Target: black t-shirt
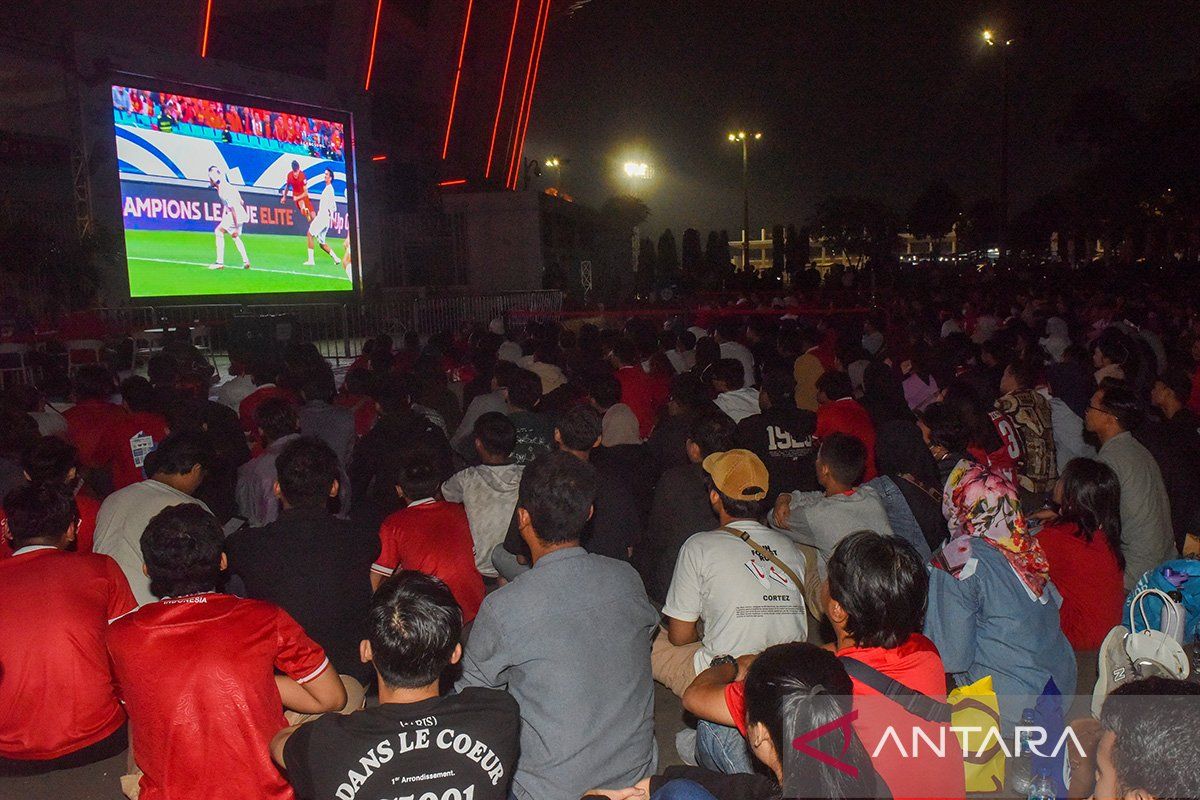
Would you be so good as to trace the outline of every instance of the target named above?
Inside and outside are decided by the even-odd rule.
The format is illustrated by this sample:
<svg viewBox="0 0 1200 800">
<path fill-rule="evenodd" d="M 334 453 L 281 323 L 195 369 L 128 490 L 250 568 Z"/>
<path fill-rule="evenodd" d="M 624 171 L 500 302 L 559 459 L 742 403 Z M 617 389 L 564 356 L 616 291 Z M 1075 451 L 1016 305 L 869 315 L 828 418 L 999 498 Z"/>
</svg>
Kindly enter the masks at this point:
<svg viewBox="0 0 1200 800">
<path fill-rule="evenodd" d="M 737 445 L 758 455 L 768 469 L 770 485 L 769 489 L 771 497 L 797 490 L 809 491 L 818 489 L 814 467 L 816 449 L 813 438 L 816 426 L 816 415 L 810 411 L 791 408 L 770 408 L 759 414 L 744 418 L 737 425 L 735 439 Z"/>
<path fill-rule="evenodd" d="M 385 704 L 346 715 L 328 714 L 295 730 L 283 749 L 289 779 L 300 800 L 379 800 L 383 798 L 436 798 L 440 800 L 506 800 L 519 747 L 519 710 L 516 700 L 505 691 L 473 687 L 459 693 L 408 704 Z"/>
</svg>

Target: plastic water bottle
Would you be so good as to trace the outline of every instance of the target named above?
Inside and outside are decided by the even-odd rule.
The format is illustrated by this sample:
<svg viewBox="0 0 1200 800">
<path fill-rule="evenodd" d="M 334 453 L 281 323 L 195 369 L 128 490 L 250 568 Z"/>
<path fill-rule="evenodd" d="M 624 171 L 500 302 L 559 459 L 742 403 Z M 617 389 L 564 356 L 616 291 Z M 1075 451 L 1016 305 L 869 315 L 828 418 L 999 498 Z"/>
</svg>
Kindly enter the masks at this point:
<svg viewBox="0 0 1200 800">
<path fill-rule="evenodd" d="M 1040 772 L 1031 780 L 1028 792 L 1028 800 L 1056 800 L 1055 784 L 1045 772 Z"/>
<path fill-rule="evenodd" d="M 1014 758 L 1008 760 L 1007 767 L 1009 786 L 1011 793 L 1020 797 L 1025 796 L 1031 791 L 1032 783 L 1032 760 L 1029 748 L 1029 742 L 1033 733 L 1026 731 L 1021 731 L 1017 740 L 1018 750 L 1014 754 Z M 1028 728 L 1033 727 L 1035 723 L 1033 708 L 1025 708 L 1020 723 L 1021 727 Z"/>
</svg>

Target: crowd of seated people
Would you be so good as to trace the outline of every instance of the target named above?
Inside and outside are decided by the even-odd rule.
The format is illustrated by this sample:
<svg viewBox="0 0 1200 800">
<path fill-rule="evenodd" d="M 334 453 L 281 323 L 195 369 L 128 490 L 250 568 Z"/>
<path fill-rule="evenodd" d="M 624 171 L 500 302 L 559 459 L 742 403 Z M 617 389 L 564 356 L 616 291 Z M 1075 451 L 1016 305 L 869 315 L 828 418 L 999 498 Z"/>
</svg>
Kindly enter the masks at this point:
<svg viewBox="0 0 1200 800">
<path fill-rule="evenodd" d="M 11 386 L 0 401 L 0 775 L 47 773 L 127 754 L 121 789 L 131 798 L 582 798 L 965 797 L 962 763 L 953 753 L 912 766 L 878 752 L 883 724 L 870 703 L 905 695 L 941 707 L 952 689 L 991 679 L 1002 732 L 1011 736 L 1031 695 L 1089 693 L 1131 589 L 1157 567 L 1200 545 L 1200 389 L 1193 385 L 1200 308 L 1154 292 L 1135 299 L 1004 281 L 892 296 L 866 315 L 822 316 L 779 302 L 775 314 L 739 314 L 746 306 L 582 325 L 542 321 L 370 340 L 343 375 L 306 342 L 273 351 L 234 352 L 224 382 L 186 345 L 154 356 L 143 378 L 91 364 L 74 372 L 69 398 L 47 384 Z M 1200 725 L 1187 683 L 1128 674 L 1105 704 L 1098 720 L 1097 797 L 1200 798 L 1200 772 L 1171 745 Z M 664 767 L 655 737 L 656 680 L 695 717 L 676 742 L 685 765 Z M 795 737 L 855 712 L 844 742 L 812 740 L 822 759 L 796 754 Z M 1181 701 L 1151 718 L 1138 693 Z M 934 736 L 948 723 L 914 715 L 912 722 Z"/>
</svg>

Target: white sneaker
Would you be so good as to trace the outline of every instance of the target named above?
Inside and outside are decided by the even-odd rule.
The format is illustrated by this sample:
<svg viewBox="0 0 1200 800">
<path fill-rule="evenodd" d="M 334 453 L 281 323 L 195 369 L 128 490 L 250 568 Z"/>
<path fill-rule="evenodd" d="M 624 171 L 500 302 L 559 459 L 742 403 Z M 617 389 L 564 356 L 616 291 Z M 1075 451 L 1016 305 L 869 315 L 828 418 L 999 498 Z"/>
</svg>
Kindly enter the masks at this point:
<svg viewBox="0 0 1200 800">
<path fill-rule="evenodd" d="M 1126 649 L 1126 639 L 1130 634 L 1130 630 L 1122 625 L 1117 625 L 1107 634 L 1100 647 L 1098 657 L 1098 679 L 1094 688 L 1091 708 L 1093 716 L 1098 718 L 1105 699 L 1115 688 L 1138 677 L 1137 670 Z"/>
<path fill-rule="evenodd" d="M 312 260 L 308 260 L 304 262 L 303 261 L 302 266 L 315 266 L 315 261 Z"/>
<path fill-rule="evenodd" d="M 214 263 L 208 266 L 208 270 L 222 270 L 226 267 L 224 264 Z"/>
</svg>

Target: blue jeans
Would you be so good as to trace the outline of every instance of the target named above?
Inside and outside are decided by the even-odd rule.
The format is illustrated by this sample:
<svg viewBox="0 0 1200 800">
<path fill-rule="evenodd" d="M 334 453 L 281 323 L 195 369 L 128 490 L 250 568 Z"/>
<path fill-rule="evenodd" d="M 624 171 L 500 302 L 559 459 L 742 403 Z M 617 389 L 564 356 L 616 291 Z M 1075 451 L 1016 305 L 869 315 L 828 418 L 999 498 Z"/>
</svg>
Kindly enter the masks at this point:
<svg viewBox="0 0 1200 800">
<path fill-rule="evenodd" d="M 651 800 L 716 800 L 715 796 L 698 784 L 690 780 L 676 779 L 667 783 L 652 795 Z"/>
<path fill-rule="evenodd" d="M 697 724 L 696 753 L 697 763 L 702 767 L 725 774 L 754 773 L 752 757 L 745 739 L 736 728 L 701 720 Z"/>
</svg>

